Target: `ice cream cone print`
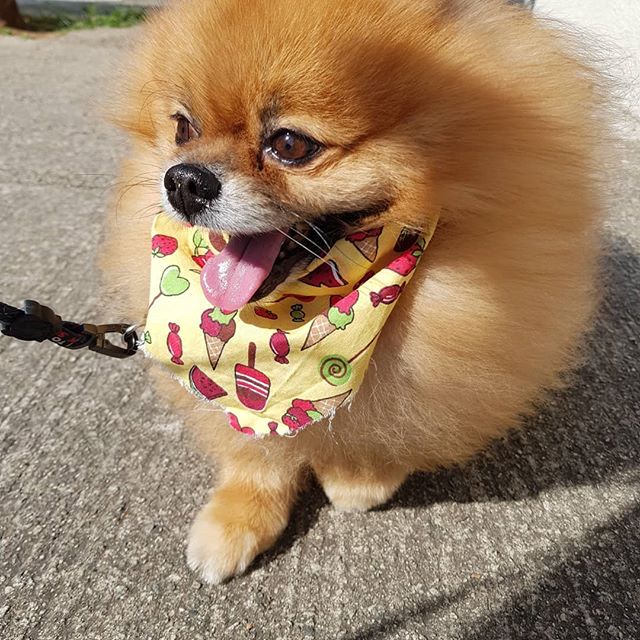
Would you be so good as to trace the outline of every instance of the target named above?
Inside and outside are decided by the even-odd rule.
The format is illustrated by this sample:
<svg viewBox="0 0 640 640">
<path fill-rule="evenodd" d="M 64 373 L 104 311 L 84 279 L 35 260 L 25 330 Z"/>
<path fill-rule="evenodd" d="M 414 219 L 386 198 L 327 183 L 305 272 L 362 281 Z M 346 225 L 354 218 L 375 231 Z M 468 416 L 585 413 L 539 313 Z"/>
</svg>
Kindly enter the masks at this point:
<svg viewBox="0 0 640 640">
<path fill-rule="evenodd" d="M 358 251 L 370 262 L 374 262 L 378 253 L 378 248 L 379 237 L 382 232 L 382 227 L 357 232 L 347 236 L 347 240 L 351 242 Z"/>
<path fill-rule="evenodd" d="M 343 330 L 354 321 L 354 312 L 353 308 L 359 297 L 359 292 L 356 290 L 345 296 L 339 300 L 329 308 L 327 312 L 316 317 L 311 324 L 308 334 L 301 350 L 305 350 L 321 341 L 338 329 Z"/>
<path fill-rule="evenodd" d="M 282 417 L 282 422 L 293 432 L 303 428 L 314 422 L 322 419 L 332 417 L 336 410 L 347 400 L 351 393 L 351 389 L 341 394 L 313 401 L 297 398 L 293 400 L 291 405 Z"/>
<path fill-rule="evenodd" d="M 215 370 L 226 345 L 226 342 L 217 337 L 215 337 L 205 334 L 205 342 L 209 359 L 212 369 Z"/>
<path fill-rule="evenodd" d="M 331 417 L 336 411 L 339 408 L 343 405 L 351 394 L 351 390 L 350 390 L 341 394 L 313 401 L 313 404 L 317 411 L 325 418 Z"/>
<path fill-rule="evenodd" d="M 200 327 L 204 334 L 206 347 L 209 359 L 212 369 L 216 369 L 217 365 L 227 343 L 235 334 L 236 328 L 236 324 L 234 320 L 236 313 L 226 314 L 218 308 L 205 310 L 202 314 Z"/>
<path fill-rule="evenodd" d="M 309 330 L 309 332 L 301 350 L 305 350 L 313 346 L 327 337 L 337 329 L 328 319 L 326 315 L 322 314 L 314 319 Z"/>
<path fill-rule="evenodd" d="M 369 262 L 373 262 L 377 256 L 378 248 L 378 239 L 369 237 L 353 244 L 358 250 Z"/>
</svg>

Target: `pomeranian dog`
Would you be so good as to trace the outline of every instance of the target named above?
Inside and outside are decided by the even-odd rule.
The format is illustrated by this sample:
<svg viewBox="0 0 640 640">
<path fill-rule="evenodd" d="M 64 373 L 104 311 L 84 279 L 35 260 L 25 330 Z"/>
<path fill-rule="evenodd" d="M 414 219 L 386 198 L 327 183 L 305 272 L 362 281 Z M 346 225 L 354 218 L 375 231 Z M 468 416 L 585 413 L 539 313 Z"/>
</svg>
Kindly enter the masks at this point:
<svg viewBox="0 0 640 640">
<path fill-rule="evenodd" d="M 464 462 L 518 423 L 545 391 L 560 386 L 595 309 L 601 199 L 596 173 L 605 129 L 601 81 L 570 38 L 521 9 L 496 0 L 179 0 L 151 16 L 125 73 L 114 117 L 131 136 L 132 150 L 122 169 L 122 186 L 107 226 L 103 265 L 123 317 L 144 323 L 148 300 L 150 231 L 153 216 L 161 208 L 197 227 L 247 236 L 315 221 L 315 227 L 347 233 L 375 225 L 393 224 L 419 229 L 438 216 L 435 236 L 383 331 L 364 382 L 348 410 L 338 411 L 332 422 L 312 425 L 293 438 L 252 439 L 230 429 L 223 413 L 202 411 L 202 404 L 162 371 L 157 375 L 160 394 L 181 410 L 216 463 L 217 481 L 209 500 L 196 518 L 188 538 L 188 564 L 208 582 L 219 582 L 243 571 L 281 536 L 306 475 L 312 470 L 332 504 L 339 510 L 367 510 L 388 501 L 410 473 Z M 285 244 L 262 288 L 268 292 L 305 261 L 305 250 Z"/>
</svg>

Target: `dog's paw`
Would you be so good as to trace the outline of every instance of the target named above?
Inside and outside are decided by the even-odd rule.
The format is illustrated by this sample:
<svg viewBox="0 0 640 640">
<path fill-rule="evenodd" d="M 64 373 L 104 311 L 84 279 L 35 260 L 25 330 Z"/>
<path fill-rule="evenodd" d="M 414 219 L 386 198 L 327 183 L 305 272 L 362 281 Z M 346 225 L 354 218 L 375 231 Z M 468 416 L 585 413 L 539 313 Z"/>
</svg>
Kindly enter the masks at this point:
<svg viewBox="0 0 640 640">
<path fill-rule="evenodd" d="M 232 577 L 243 573 L 258 554 L 259 545 L 256 534 L 252 531 L 225 527 L 223 523 L 218 522 L 208 514 L 206 506 L 196 518 L 190 530 L 187 548 L 187 561 L 190 568 L 199 574 L 206 583 L 219 584 Z"/>
<path fill-rule="evenodd" d="M 277 508 L 268 499 L 262 500 L 259 492 L 242 491 L 237 488 L 217 491 L 206 506 L 198 514 L 190 530 L 187 547 L 187 561 L 190 568 L 198 573 L 203 580 L 212 584 L 219 584 L 232 577 L 242 574 L 259 554 L 272 546 L 286 526 L 288 514 Z"/>
<path fill-rule="evenodd" d="M 382 477 L 371 477 L 340 473 L 325 470 L 317 474 L 324 491 L 335 508 L 341 511 L 366 511 L 387 502 L 393 495 L 404 481 L 407 474 L 403 472 L 399 472 Z"/>
</svg>

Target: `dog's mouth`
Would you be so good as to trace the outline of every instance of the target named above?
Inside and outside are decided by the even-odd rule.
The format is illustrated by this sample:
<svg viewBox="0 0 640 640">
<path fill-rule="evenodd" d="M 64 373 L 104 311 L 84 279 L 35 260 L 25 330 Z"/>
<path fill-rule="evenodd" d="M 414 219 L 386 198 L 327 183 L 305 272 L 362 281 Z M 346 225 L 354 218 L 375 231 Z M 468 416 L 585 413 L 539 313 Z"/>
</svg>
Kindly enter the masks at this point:
<svg viewBox="0 0 640 640">
<path fill-rule="evenodd" d="M 265 298 L 292 274 L 303 270 L 316 258 L 323 258 L 338 240 L 350 233 L 368 225 L 387 208 L 389 204 L 385 204 L 358 211 L 324 216 L 316 219 L 311 223 L 301 221 L 285 231 L 279 230 L 248 236 L 233 236 L 221 252 L 207 261 L 202 268 L 201 281 L 204 294 L 211 304 L 228 312 L 239 309 L 247 304 Z"/>
</svg>

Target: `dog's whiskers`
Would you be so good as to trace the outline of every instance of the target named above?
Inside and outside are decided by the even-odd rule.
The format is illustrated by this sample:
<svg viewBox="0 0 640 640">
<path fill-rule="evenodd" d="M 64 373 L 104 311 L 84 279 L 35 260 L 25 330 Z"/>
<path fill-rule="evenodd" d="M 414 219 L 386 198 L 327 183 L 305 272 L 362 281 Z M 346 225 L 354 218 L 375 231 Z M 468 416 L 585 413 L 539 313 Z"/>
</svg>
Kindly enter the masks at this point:
<svg viewBox="0 0 640 640">
<path fill-rule="evenodd" d="M 307 252 L 311 255 L 325 263 L 327 262 L 325 257 L 315 252 L 308 247 L 304 244 L 293 237 L 281 229 L 280 228 L 276 228 L 277 231 L 290 240 L 298 245 Z M 301 235 L 306 238 L 304 234 Z"/>
</svg>

